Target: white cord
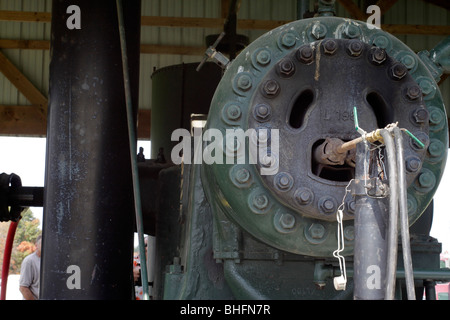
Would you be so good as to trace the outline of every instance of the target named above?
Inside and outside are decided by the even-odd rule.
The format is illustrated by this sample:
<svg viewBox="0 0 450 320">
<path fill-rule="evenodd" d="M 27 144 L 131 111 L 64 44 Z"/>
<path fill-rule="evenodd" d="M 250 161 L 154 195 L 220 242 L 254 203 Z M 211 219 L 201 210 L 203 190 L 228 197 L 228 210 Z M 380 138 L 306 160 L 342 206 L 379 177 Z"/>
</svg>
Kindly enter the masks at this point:
<svg viewBox="0 0 450 320">
<path fill-rule="evenodd" d="M 345 189 L 345 193 L 341 204 L 338 208 L 336 215 L 336 218 L 338 223 L 337 232 L 338 248 L 333 252 L 333 256 L 339 260 L 339 264 L 340 270 L 341 275 L 334 278 L 334 285 L 336 290 L 345 290 L 346 288 L 347 279 L 346 270 L 345 257 L 340 254 L 345 248 L 343 226 L 343 211 L 345 203 L 345 199 L 348 193 L 350 192 L 349 187 L 353 180 L 353 178 L 348 184 Z"/>
</svg>

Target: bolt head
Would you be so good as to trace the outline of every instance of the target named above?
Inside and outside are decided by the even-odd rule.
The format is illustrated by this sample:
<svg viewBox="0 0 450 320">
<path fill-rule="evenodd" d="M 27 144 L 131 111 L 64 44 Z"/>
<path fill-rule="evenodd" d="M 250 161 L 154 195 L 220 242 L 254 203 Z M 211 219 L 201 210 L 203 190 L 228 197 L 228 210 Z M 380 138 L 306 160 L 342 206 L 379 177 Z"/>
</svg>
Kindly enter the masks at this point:
<svg viewBox="0 0 450 320">
<path fill-rule="evenodd" d="M 266 81 L 263 87 L 263 89 L 264 93 L 268 96 L 275 96 L 279 93 L 280 87 L 277 81 L 273 80 L 269 80 L 267 81 Z"/>
<path fill-rule="evenodd" d="M 318 240 L 322 239 L 325 235 L 325 228 L 322 224 L 316 223 L 314 223 L 310 226 L 309 231 L 312 239 Z"/>
<path fill-rule="evenodd" d="M 363 50 L 363 46 L 360 40 L 351 40 L 349 45 L 348 48 L 350 54 L 355 57 L 360 56 Z"/>
<path fill-rule="evenodd" d="M 381 48 L 377 47 L 375 47 L 371 49 L 370 56 L 370 60 L 373 64 L 377 65 L 381 65 L 387 58 L 387 55 L 385 50 Z"/>
<path fill-rule="evenodd" d="M 408 71 L 406 66 L 401 63 L 397 63 L 390 68 L 390 74 L 393 80 L 400 80 L 404 78 L 406 75 Z"/>
<path fill-rule="evenodd" d="M 414 100 L 418 99 L 421 96 L 422 92 L 421 88 L 417 85 L 413 85 L 413 86 L 408 87 L 406 91 L 406 94 L 409 99 Z"/>
<path fill-rule="evenodd" d="M 280 74 L 285 77 L 289 77 L 293 75 L 295 71 L 295 67 L 292 61 L 288 59 L 283 59 L 278 65 Z"/>
<path fill-rule="evenodd" d="M 338 46 L 336 41 L 332 39 L 327 39 L 329 40 L 324 41 L 322 45 L 323 47 L 324 53 L 330 55 L 334 54 L 337 50 Z"/>
<path fill-rule="evenodd" d="M 281 215 L 279 222 L 281 227 L 285 229 L 292 229 L 295 225 L 295 218 L 292 214 L 286 213 L 285 213 Z"/>
<path fill-rule="evenodd" d="M 299 48 L 296 55 L 297 55 L 297 59 L 301 62 L 305 64 L 309 64 L 312 63 L 314 57 L 314 53 L 312 48 L 308 45 L 306 45 Z"/>
<path fill-rule="evenodd" d="M 270 107 L 268 105 L 264 104 L 259 104 L 255 106 L 254 111 L 254 116 L 256 119 L 257 120 L 262 121 L 266 120 L 270 117 L 271 113 Z"/>
<path fill-rule="evenodd" d="M 275 181 L 276 187 L 281 191 L 286 191 L 290 189 L 292 187 L 293 183 L 293 179 L 291 175 L 287 173 L 283 172 L 276 174 Z"/>
</svg>

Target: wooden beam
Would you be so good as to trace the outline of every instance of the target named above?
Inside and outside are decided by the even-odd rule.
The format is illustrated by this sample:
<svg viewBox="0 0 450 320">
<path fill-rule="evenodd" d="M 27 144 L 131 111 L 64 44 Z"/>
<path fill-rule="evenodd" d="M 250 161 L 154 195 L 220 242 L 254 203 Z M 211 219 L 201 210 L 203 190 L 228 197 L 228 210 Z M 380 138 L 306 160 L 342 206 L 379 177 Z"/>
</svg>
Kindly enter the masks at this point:
<svg viewBox="0 0 450 320">
<path fill-rule="evenodd" d="M 49 50 L 50 48 L 50 41 L 46 40 L 20 40 L 4 39 L 0 39 L 0 49 L 30 49 L 45 50 Z"/>
<path fill-rule="evenodd" d="M 141 44 L 140 52 L 144 54 L 169 54 L 184 55 L 199 56 L 203 56 L 206 50 L 206 45 L 205 47 L 183 46 L 171 46 L 157 45 L 145 44 Z"/>
<path fill-rule="evenodd" d="M 46 118 L 39 109 L 39 106 L 34 105 L 20 106 L 6 106 L 0 105 L 0 135 L 9 135 L 32 136 L 46 136 L 47 124 Z"/>
<path fill-rule="evenodd" d="M 0 135 L 40 136 L 41 137 L 46 136 L 47 126 L 47 117 L 40 112 L 38 106 L 34 105 L 0 105 Z M 146 140 L 150 140 L 151 114 L 151 110 L 147 109 L 140 109 L 138 112 L 138 122 L 137 131 L 138 139 Z"/>
<path fill-rule="evenodd" d="M 407 25 L 387 24 L 383 24 L 381 27 L 383 31 L 393 34 L 401 34 L 424 35 L 441 35 L 448 36 L 450 33 L 450 25 L 438 25 L 440 26 L 432 25 Z"/>
<path fill-rule="evenodd" d="M 0 21 L 5 21 L 28 22 L 51 22 L 51 13 L 49 12 L 39 12 L 19 11 L 0 11 Z"/>
<path fill-rule="evenodd" d="M 397 0 L 380 0 L 375 4 L 380 7 L 381 15 L 383 15 L 394 5 L 399 1 Z"/>
<path fill-rule="evenodd" d="M 31 83 L 25 75 L 10 62 L 4 54 L 0 50 L 0 70 L 5 76 L 25 97 L 31 104 L 38 106 L 38 110 L 44 115 L 48 114 L 47 113 L 47 106 L 48 102 L 46 97 Z"/>
</svg>

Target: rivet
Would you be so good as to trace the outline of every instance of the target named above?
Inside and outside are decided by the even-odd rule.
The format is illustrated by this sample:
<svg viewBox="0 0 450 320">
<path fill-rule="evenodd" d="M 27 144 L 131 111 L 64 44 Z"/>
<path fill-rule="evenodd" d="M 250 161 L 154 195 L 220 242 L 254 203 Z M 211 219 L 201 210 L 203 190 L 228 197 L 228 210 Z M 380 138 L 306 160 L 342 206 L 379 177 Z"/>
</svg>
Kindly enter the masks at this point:
<svg viewBox="0 0 450 320">
<path fill-rule="evenodd" d="M 296 55 L 298 60 L 303 63 L 306 64 L 310 64 L 313 60 L 313 50 L 309 45 L 305 45 L 305 46 L 300 47 L 297 51 Z"/>
<path fill-rule="evenodd" d="M 280 89 L 279 83 L 274 80 L 268 80 L 264 83 L 263 89 L 264 93 L 268 96 L 271 97 L 273 97 L 277 95 Z"/>
<path fill-rule="evenodd" d="M 336 41 L 332 39 L 329 39 L 325 41 L 324 40 L 323 45 L 324 53 L 331 55 L 335 53 L 338 47 L 338 46 Z"/>
<path fill-rule="evenodd" d="M 400 63 L 395 63 L 390 69 L 390 73 L 391 77 L 395 80 L 401 80 L 407 74 L 407 70 L 406 66 Z"/>
<path fill-rule="evenodd" d="M 250 89 L 252 85 L 252 81 L 250 77 L 246 74 L 242 74 L 244 75 L 240 75 L 237 80 L 237 85 L 241 90 L 246 91 Z"/>
<path fill-rule="evenodd" d="M 271 55 L 269 51 L 264 49 L 257 54 L 256 59 L 256 60 L 259 64 L 264 66 L 268 64 L 271 60 Z"/>
<path fill-rule="evenodd" d="M 285 229 L 292 229 L 295 225 L 295 217 L 291 214 L 287 213 L 283 213 L 280 217 L 280 218 L 279 222 L 281 227 Z"/>
</svg>

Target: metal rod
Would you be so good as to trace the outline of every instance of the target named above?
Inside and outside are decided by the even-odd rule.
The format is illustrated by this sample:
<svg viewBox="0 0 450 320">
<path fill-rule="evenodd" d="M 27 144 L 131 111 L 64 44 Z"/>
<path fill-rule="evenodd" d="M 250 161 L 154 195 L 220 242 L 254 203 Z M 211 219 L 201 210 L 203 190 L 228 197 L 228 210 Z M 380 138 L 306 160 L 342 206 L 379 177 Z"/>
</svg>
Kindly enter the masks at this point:
<svg viewBox="0 0 450 320">
<path fill-rule="evenodd" d="M 416 300 L 414 285 L 411 251 L 410 246 L 409 223 L 408 219 L 407 196 L 407 192 L 405 170 L 403 150 L 403 139 L 402 134 L 399 128 L 394 128 L 394 134 L 397 157 L 398 173 L 399 197 L 400 221 L 402 240 L 402 248 L 405 272 L 406 274 L 406 280 L 407 296 L 409 300 Z"/>
<path fill-rule="evenodd" d="M 128 68 L 128 63 L 126 39 L 124 24 L 122 4 L 122 0 L 116 0 L 119 25 L 119 29 L 121 48 L 124 84 L 126 103 L 128 129 L 131 163 L 134 199 L 136 222 L 138 234 L 140 258 L 141 272 L 143 291 L 143 300 L 149 300 L 148 285 L 148 280 L 146 260 L 143 222 L 142 213 L 142 208 L 140 196 L 140 192 L 139 179 L 136 156 L 137 152 L 135 130 L 132 101 L 131 95 L 130 80 Z"/>
</svg>

